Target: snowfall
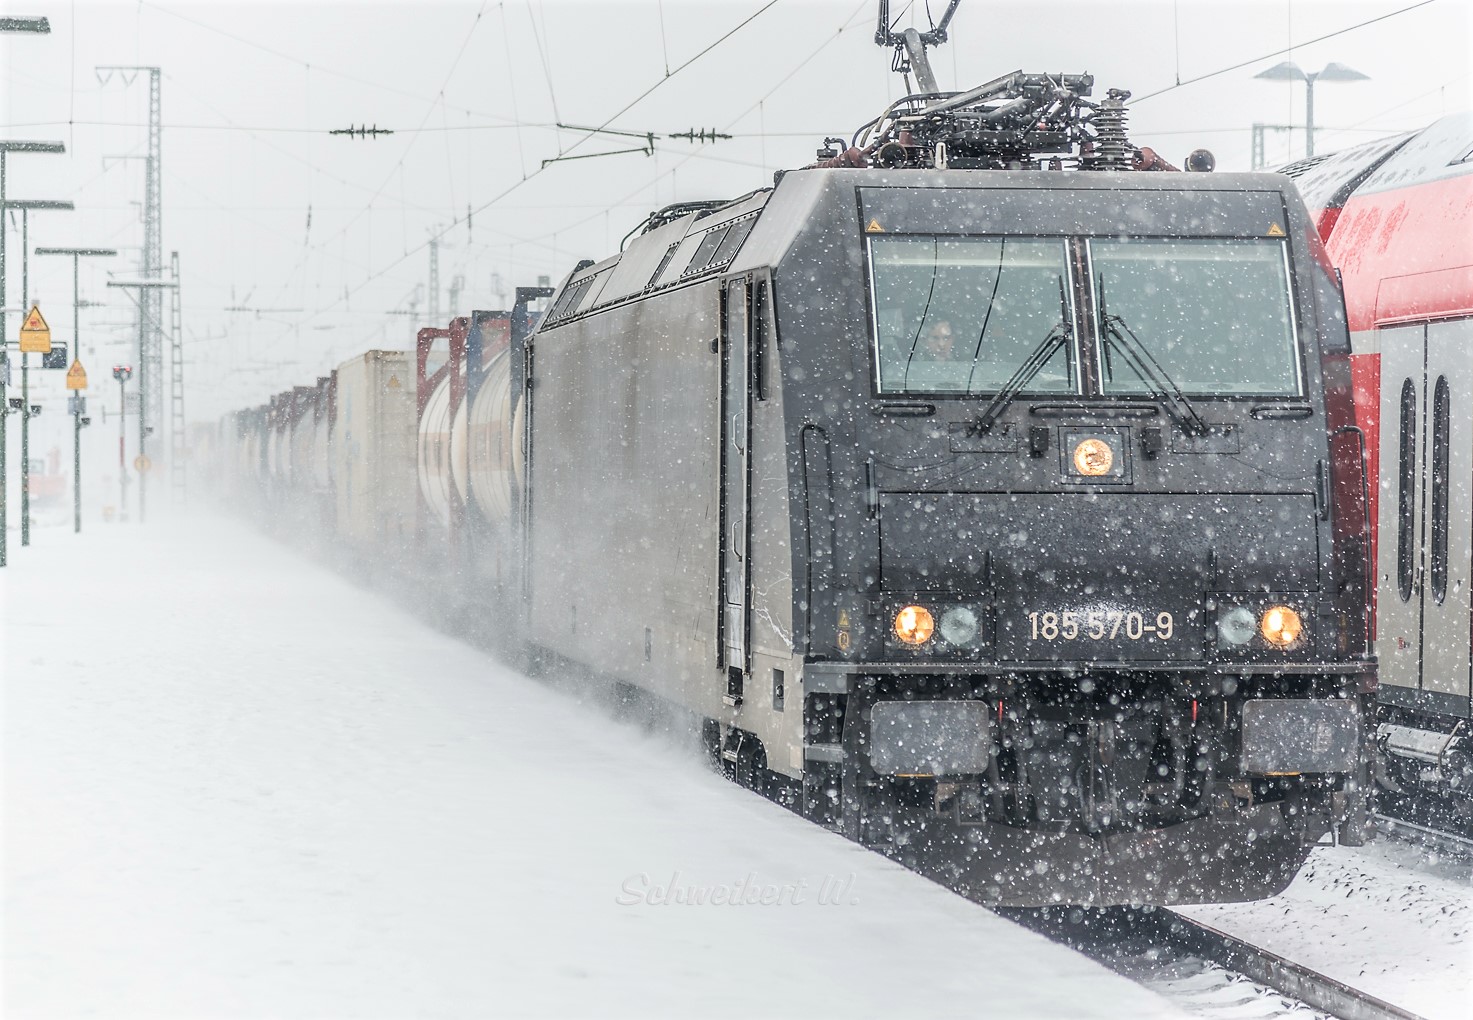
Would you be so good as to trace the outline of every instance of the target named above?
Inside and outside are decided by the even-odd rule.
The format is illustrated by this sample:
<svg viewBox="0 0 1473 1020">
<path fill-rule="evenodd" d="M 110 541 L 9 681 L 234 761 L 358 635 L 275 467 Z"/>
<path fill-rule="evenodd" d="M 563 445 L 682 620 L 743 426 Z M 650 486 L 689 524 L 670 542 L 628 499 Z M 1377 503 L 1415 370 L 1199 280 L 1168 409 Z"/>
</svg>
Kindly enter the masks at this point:
<svg viewBox="0 0 1473 1020">
<path fill-rule="evenodd" d="M 3 620 L 3 1006 L 6 1017 L 206 1017 L 765 1016 L 1180 1017 L 1181 1006 L 724 781 L 706 768 L 690 738 L 612 720 L 596 698 L 522 677 L 416 618 L 384 595 L 357 587 L 299 551 L 232 519 L 190 518 L 166 522 L 38 526 L 27 549 L 12 529 L 9 566 L 0 573 Z M 1381 904 L 1401 917 L 1379 937 L 1339 925 L 1330 963 L 1380 974 L 1383 988 L 1422 988 L 1432 1016 L 1465 1016 L 1469 955 L 1468 868 L 1425 872 L 1411 859 L 1391 863 L 1395 890 L 1420 886 L 1421 900 Z M 1200 908 L 1221 927 L 1279 928 L 1280 942 L 1336 909 L 1358 859 L 1329 856 L 1274 907 Z"/>
</svg>

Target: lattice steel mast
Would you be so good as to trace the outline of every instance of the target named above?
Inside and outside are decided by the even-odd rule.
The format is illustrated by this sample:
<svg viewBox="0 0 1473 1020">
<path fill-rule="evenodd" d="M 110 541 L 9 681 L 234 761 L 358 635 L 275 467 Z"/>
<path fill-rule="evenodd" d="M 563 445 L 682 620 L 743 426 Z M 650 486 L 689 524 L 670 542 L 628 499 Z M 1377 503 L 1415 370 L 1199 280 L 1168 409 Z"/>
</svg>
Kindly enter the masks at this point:
<svg viewBox="0 0 1473 1020">
<path fill-rule="evenodd" d="M 140 268 L 142 280 L 161 281 L 163 270 L 161 236 L 161 69 L 157 67 L 129 66 L 101 66 L 96 69 L 100 81 L 106 83 L 114 72 L 120 73 L 128 84 L 139 71 L 149 74 L 149 106 L 148 151 L 145 166 L 144 237 Z M 162 295 L 157 288 L 143 288 L 139 292 L 140 382 L 140 401 L 141 429 L 150 431 L 163 423 L 163 332 Z"/>
</svg>

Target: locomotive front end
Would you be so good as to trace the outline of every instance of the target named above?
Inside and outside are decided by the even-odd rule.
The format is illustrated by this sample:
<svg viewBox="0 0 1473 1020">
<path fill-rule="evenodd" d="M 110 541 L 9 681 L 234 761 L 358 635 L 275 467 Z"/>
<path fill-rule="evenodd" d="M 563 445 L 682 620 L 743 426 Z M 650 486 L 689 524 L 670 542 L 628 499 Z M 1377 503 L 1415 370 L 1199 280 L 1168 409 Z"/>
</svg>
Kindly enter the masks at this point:
<svg viewBox="0 0 1473 1020">
<path fill-rule="evenodd" d="M 1263 175 L 811 171 L 803 185 L 813 216 L 773 279 L 788 372 L 801 372 L 811 401 L 787 394 L 808 553 L 832 548 L 832 567 L 808 570 L 804 800 L 849 834 L 998 904 L 1021 905 L 1251 899 L 1280 891 L 1323 836 L 1358 843 L 1366 822 L 1368 702 L 1375 685 L 1364 620 L 1364 485 L 1348 414 L 1345 325 L 1338 291 L 1293 188 Z M 821 435 L 829 472 L 811 470 L 814 435 Z M 849 237 L 843 266 L 833 265 L 840 221 Z"/>
</svg>

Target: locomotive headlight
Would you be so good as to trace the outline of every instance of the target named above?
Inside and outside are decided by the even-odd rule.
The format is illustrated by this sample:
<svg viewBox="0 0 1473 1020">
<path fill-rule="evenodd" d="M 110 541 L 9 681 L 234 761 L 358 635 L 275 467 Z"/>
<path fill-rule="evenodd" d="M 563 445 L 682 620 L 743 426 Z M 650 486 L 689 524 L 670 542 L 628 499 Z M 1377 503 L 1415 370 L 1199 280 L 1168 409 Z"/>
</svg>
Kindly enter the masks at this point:
<svg viewBox="0 0 1473 1020">
<path fill-rule="evenodd" d="M 1108 443 L 1096 438 L 1087 438 L 1077 444 L 1072 456 L 1074 467 L 1081 475 L 1092 476 L 1108 475 L 1114 465 L 1114 453 Z"/>
<path fill-rule="evenodd" d="M 1244 607 L 1238 606 L 1230 609 L 1219 616 L 1217 624 L 1218 637 L 1225 645 L 1240 646 L 1250 641 L 1255 633 L 1257 623 L 1252 612 Z"/>
<path fill-rule="evenodd" d="M 962 646 L 970 644 L 977 638 L 980 628 L 977 614 L 972 608 L 965 606 L 953 606 L 943 612 L 940 620 L 939 629 L 942 638 L 951 645 Z"/>
<path fill-rule="evenodd" d="M 1302 620 L 1299 613 L 1286 605 L 1275 605 L 1264 611 L 1258 622 L 1259 633 L 1272 646 L 1282 649 L 1289 648 L 1299 641 L 1303 628 Z"/>
<path fill-rule="evenodd" d="M 923 606 L 909 605 L 900 609 L 895 616 L 893 630 L 898 639 L 908 645 L 921 646 L 930 640 L 935 630 L 935 621 L 930 611 Z"/>
</svg>

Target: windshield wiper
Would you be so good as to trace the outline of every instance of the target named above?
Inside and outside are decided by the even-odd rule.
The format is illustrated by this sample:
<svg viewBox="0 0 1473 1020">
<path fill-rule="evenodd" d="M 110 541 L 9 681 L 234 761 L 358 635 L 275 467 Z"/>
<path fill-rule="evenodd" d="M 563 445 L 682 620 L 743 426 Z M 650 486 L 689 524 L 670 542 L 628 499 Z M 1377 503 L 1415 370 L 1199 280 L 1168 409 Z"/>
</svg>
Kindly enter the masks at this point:
<svg viewBox="0 0 1473 1020">
<path fill-rule="evenodd" d="M 1189 434 L 1207 435 L 1210 429 L 1180 388 L 1120 316 L 1102 313 L 1101 320 L 1103 327 L 1101 338 L 1104 345 L 1115 348 L 1133 371 L 1151 388 L 1151 396 L 1159 400 L 1173 419 Z"/>
<path fill-rule="evenodd" d="M 1058 350 L 1070 342 L 1073 333 L 1066 322 L 1059 322 L 1049 332 L 987 406 L 972 427 L 976 433 L 986 433 L 1021 391 L 1027 386 Z"/>
</svg>

